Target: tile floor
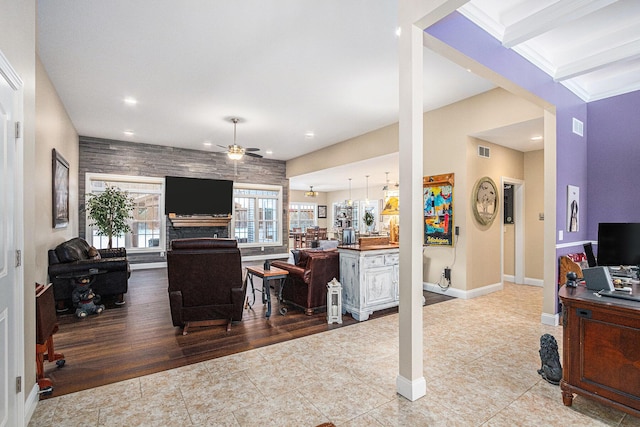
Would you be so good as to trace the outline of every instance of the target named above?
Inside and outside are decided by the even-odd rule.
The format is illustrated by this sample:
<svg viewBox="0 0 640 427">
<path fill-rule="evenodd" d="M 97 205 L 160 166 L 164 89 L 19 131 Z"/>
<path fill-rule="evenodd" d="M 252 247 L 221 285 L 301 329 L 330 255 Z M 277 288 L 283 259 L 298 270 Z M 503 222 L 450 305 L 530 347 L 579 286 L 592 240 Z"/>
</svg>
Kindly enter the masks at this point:
<svg viewBox="0 0 640 427">
<path fill-rule="evenodd" d="M 559 387 L 548 384 L 536 372 L 539 367 L 539 337 L 550 332 L 562 345 L 562 329 L 540 324 L 542 288 L 507 284 L 503 291 L 470 300 L 458 299 L 424 307 L 424 372 L 428 395 L 412 403 L 396 394 L 395 382 L 398 371 L 398 314 L 258 349 L 93 389 L 40 401 L 28 426 L 314 426 L 329 421 L 341 426 L 640 426 L 640 420 L 577 396 L 572 407 L 563 406 Z"/>
</svg>

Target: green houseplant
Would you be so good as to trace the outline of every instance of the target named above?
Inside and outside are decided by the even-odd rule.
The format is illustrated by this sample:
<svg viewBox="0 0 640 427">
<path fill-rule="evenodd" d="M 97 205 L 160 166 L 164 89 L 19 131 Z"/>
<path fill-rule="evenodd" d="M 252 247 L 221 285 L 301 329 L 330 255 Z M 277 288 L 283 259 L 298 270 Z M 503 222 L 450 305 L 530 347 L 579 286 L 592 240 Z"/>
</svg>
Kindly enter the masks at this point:
<svg viewBox="0 0 640 427">
<path fill-rule="evenodd" d="M 115 187 L 107 185 L 104 191 L 100 193 L 87 194 L 86 208 L 89 218 L 92 222 L 89 225 L 96 226 L 98 236 L 108 236 L 108 248 L 112 249 L 112 237 L 131 231 L 128 220 L 133 218 L 131 212 L 134 206 L 133 199 L 129 196 L 127 192 Z"/>
</svg>

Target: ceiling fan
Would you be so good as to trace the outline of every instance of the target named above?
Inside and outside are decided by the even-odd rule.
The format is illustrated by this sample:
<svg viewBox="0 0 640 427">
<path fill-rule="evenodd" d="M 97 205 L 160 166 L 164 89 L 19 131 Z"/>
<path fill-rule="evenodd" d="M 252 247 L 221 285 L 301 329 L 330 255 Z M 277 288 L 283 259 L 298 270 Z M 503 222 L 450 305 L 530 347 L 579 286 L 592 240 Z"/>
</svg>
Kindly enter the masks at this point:
<svg viewBox="0 0 640 427">
<path fill-rule="evenodd" d="M 240 119 L 234 117 L 229 120 L 234 123 L 234 136 L 232 145 L 227 146 L 217 145 L 220 147 L 227 149 L 226 153 L 229 158 L 233 160 L 239 160 L 245 155 L 252 157 L 258 158 L 262 158 L 263 156 L 254 152 L 261 150 L 258 148 L 245 148 L 237 144 L 236 137 L 236 126 Z"/>
</svg>

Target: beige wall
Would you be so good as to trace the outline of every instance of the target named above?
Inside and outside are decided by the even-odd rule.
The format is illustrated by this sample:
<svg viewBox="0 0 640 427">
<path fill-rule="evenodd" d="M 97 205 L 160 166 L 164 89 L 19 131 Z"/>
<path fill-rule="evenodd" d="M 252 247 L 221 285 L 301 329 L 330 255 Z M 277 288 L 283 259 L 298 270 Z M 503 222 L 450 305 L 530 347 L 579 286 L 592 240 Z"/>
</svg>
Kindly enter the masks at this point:
<svg viewBox="0 0 640 427">
<path fill-rule="evenodd" d="M 455 250 L 451 247 L 425 247 L 424 252 L 424 280 L 433 283 L 437 282 L 444 267 L 451 267 L 452 287 L 469 290 L 501 282 L 500 247 L 502 238 L 499 218 L 489 227 L 482 227 L 477 224 L 469 207 L 472 189 L 477 179 L 485 175 L 490 176 L 499 187 L 503 176 L 524 180 L 522 153 L 482 141 L 482 145 L 491 147 L 492 151 L 490 160 L 477 157 L 478 141 L 468 135 L 543 116 L 541 108 L 502 89 L 498 88 L 425 114 L 424 123 L 425 146 L 424 153 L 424 175 L 455 173 L 454 200 L 454 226 L 460 226 L 460 233 Z M 455 259 L 455 265 L 450 265 Z"/>
<path fill-rule="evenodd" d="M 47 268 L 48 264 L 47 251 L 62 242 L 78 235 L 78 178 L 79 148 L 78 135 L 62 103 L 39 58 L 37 58 L 36 77 L 36 114 L 37 118 L 36 135 L 37 150 L 35 161 L 37 170 L 43 171 L 43 177 L 36 182 L 36 195 L 39 207 L 36 213 L 36 236 L 35 240 L 36 254 L 36 268 L 38 281 L 43 282 L 47 280 Z M 52 224 L 52 152 L 54 148 L 70 164 L 69 189 L 69 224 L 66 228 L 53 229 Z"/>
<path fill-rule="evenodd" d="M 437 282 L 444 267 L 452 267 L 452 286 L 464 290 L 469 290 L 501 282 L 500 259 L 500 248 L 502 236 L 499 217 L 490 227 L 482 227 L 477 224 L 469 208 L 469 201 L 474 184 L 478 178 L 488 175 L 500 186 L 502 176 L 524 180 L 524 153 L 483 142 L 492 148 L 492 156 L 490 160 L 477 158 L 477 140 L 469 136 L 479 132 L 541 117 L 543 113 L 541 108 L 500 88 L 498 88 L 453 104 L 424 114 L 424 175 L 455 173 L 454 200 L 454 226 L 460 226 L 460 235 L 455 250 L 451 247 L 424 247 L 424 280 L 433 283 Z M 394 152 L 398 149 L 398 128 L 395 124 L 287 162 L 287 176 L 289 177 Z M 345 192 L 336 192 L 329 195 L 328 204 L 346 199 Z M 353 190 L 353 199 L 358 198 Z"/>
<path fill-rule="evenodd" d="M 508 275 L 515 275 L 515 224 L 505 224 L 503 231 L 503 274 Z"/>
<path fill-rule="evenodd" d="M 544 252 L 544 221 L 539 218 L 540 214 L 544 214 L 544 150 L 540 150 L 525 153 L 524 157 L 526 189 L 525 190 L 525 216 L 526 220 L 525 235 L 525 277 L 536 279 L 543 280 L 544 274 L 543 256 Z"/>
<path fill-rule="evenodd" d="M 471 212 L 467 214 L 467 236 L 468 240 L 467 265 L 467 290 L 502 282 L 501 271 L 501 246 L 503 235 L 499 213 L 492 224 L 485 226 L 478 223 Z M 502 177 L 506 177 L 524 180 L 524 156 L 522 152 L 517 151 L 483 141 L 470 138 L 468 145 L 468 168 L 469 174 L 467 182 L 468 194 L 468 200 L 472 199 L 471 194 L 477 180 L 482 177 L 489 176 L 500 190 Z M 492 156 L 488 159 L 477 156 L 477 145 L 489 146 Z M 499 212 L 503 201 L 500 196 L 499 204 Z"/>
<path fill-rule="evenodd" d="M 398 124 L 396 123 L 389 126 L 378 129 L 362 135 L 305 155 L 287 161 L 286 173 L 288 178 L 323 169 L 352 163 L 360 160 L 378 157 L 384 155 L 398 152 Z"/>
</svg>

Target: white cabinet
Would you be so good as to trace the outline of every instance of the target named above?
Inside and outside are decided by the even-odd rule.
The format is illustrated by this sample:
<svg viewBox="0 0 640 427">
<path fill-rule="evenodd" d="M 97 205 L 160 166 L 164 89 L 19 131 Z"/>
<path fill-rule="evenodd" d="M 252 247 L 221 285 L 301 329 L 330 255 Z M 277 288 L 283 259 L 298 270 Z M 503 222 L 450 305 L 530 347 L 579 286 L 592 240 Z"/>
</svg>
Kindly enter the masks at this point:
<svg viewBox="0 0 640 427">
<path fill-rule="evenodd" d="M 399 301 L 398 286 L 398 277 L 399 251 L 396 247 L 388 249 L 364 250 L 348 248 L 339 248 L 340 258 L 340 278 L 343 289 L 343 312 L 348 312 L 358 321 L 367 320 L 374 311 L 397 306 Z"/>
</svg>

